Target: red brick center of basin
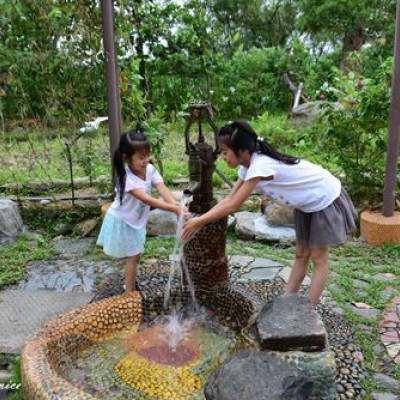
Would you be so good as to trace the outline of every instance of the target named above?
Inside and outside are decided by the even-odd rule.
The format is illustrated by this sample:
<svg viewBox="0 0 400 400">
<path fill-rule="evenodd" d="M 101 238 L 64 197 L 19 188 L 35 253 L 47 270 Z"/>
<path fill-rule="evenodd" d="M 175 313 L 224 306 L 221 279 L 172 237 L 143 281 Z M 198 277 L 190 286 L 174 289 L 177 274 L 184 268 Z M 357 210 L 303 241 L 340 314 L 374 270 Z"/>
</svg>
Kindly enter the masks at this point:
<svg viewBox="0 0 400 400">
<path fill-rule="evenodd" d="M 175 367 L 183 366 L 194 362 L 198 355 L 198 353 L 190 348 L 183 345 L 179 345 L 176 349 L 172 349 L 167 345 L 161 345 L 163 344 L 145 348 L 139 349 L 138 352 L 140 355 L 155 363 L 167 365 Z"/>
</svg>

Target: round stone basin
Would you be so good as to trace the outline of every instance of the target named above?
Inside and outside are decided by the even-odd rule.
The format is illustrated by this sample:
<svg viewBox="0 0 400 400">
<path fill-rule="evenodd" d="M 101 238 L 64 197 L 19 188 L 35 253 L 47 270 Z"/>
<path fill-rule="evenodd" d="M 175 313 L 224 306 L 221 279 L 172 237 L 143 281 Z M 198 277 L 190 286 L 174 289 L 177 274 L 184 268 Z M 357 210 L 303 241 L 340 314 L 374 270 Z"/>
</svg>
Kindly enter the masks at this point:
<svg viewBox="0 0 400 400">
<path fill-rule="evenodd" d="M 163 285 L 153 284 L 139 292 L 105 298 L 62 315 L 46 324 L 34 339 L 27 342 L 21 351 L 21 372 L 24 395 L 26 400 L 68 399 L 73 400 L 91 399 L 196 400 L 204 400 L 203 390 L 208 380 L 231 353 L 244 346 L 242 339 L 252 339 L 246 334 L 249 324 L 266 304 L 258 296 L 240 286 L 222 284 L 196 290 L 196 297 L 201 306 L 208 310 L 206 318 L 200 319 L 200 323 L 187 326 L 187 335 L 173 346 L 166 346 L 165 329 L 169 317 L 163 316 Z M 294 365 L 315 381 L 315 388 L 309 400 L 334 400 L 335 368 L 331 352 L 327 348 L 317 352 L 290 351 L 281 353 L 272 351 L 275 355 Z M 176 291 L 173 287 L 171 294 L 172 304 L 183 308 L 190 303 L 189 293 Z M 210 321 L 211 325 L 203 324 L 203 319 Z M 248 342 L 250 348 L 255 342 Z"/>
<path fill-rule="evenodd" d="M 200 327 L 196 327 L 187 331 L 187 335 L 175 348 L 171 349 L 168 344 L 168 339 L 165 335 L 163 326 L 156 325 L 139 332 L 134 332 L 130 330 L 123 332 L 111 339 L 91 346 L 83 350 L 65 373 L 67 380 L 75 386 L 101 399 L 108 399 L 112 391 L 114 398 L 123 399 L 141 398 L 156 399 L 189 399 L 200 394 L 203 384 L 214 369 L 229 353 L 235 343 L 234 338 Z"/>
<path fill-rule="evenodd" d="M 175 347 L 171 348 L 162 323 L 152 324 L 144 323 L 145 310 L 149 308 L 149 300 L 143 300 L 137 291 L 92 303 L 63 315 L 47 323 L 39 333 L 36 339 L 29 341 L 23 347 L 21 357 L 21 367 L 24 395 L 26 399 L 132 399 L 201 399 L 203 387 L 208 377 L 231 352 L 237 343 L 236 334 L 230 329 L 214 323 L 211 327 L 194 325 L 188 327 L 185 336 Z"/>
</svg>

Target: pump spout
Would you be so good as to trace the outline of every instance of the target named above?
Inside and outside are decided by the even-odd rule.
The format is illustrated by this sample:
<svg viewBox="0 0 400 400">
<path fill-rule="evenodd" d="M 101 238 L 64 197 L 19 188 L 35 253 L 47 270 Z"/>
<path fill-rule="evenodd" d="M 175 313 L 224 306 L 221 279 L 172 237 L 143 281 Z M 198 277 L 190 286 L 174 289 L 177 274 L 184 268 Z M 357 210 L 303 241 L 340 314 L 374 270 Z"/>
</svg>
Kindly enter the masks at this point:
<svg viewBox="0 0 400 400">
<path fill-rule="evenodd" d="M 201 185 L 202 179 L 201 175 L 202 171 L 202 164 L 199 153 L 198 149 L 194 146 L 189 156 L 189 186 L 184 190 L 184 194 L 189 196 L 196 194 L 199 189 Z"/>
<path fill-rule="evenodd" d="M 194 194 L 198 189 L 200 185 L 200 182 L 192 181 L 191 182 L 190 180 L 189 185 L 186 189 L 183 190 L 183 194 L 187 196 L 190 196 Z"/>
</svg>

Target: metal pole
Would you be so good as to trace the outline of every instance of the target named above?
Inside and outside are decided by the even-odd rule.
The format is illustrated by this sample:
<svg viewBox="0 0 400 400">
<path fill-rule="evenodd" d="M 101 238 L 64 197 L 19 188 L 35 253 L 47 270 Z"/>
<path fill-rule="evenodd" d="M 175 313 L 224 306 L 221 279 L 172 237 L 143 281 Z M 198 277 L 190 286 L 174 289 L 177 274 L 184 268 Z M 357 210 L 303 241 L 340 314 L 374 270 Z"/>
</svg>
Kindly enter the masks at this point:
<svg viewBox="0 0 400 400">
<path fill-rule="evenodd" d="M 114 15 L 113 0 L 101 0 L 103 33 L 103 42 L 106 66 L 107 88 L 107 94 L 108 116 L 111 158 L 112 161 L 114 153 L 118 147 L 122 129 L 121 125 L 120 100 L 118 84 L 118 74 L 115 47 L 114 20 Z"/>
<path fill-rule="evenodd" d="M 400 41 L 400 0 L 397 1 L 396 22 L 395 34 L 394 57 L 394 64 L 392 80 L 389 125 L 389 131 L 387 149 L 387 157 L 383 203 L 383 209 L 382 214 L 386 217 L 391 217 L 394 215 L 396 182 L 397 178 L 397 169 L 399 145 L 400 125 Z"/>
</svg>

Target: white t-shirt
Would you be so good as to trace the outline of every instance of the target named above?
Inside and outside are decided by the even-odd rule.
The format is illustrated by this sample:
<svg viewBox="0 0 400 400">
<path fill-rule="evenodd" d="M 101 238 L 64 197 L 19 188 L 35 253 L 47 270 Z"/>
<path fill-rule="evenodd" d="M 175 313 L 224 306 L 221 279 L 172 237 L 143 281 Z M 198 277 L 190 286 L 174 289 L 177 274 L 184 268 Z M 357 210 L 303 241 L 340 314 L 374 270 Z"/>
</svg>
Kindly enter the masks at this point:
<svg viewBox="0 0 400 400">
<path fill-rule="evenodd" d="M 125 189 L 122 204 L 120 202 L 120 195 L 118 187 L 115 189 L 116 195 L 115 199 L 108 211 L 120 218 L 129 225 L 136 229 L 142 229 L 146 227 L 147 222 L 150 209 L 150 206 L 142 202 L 136 197 L 129 193 L 130 190 L 140 189 L 144 190 L 147 194 L 151 195 L 151 186 L 157 183 L 164 181 L 156 169 L 152 164 L 148 164 L 146 171 L 146 178 L 143 180 L 131 172 L 131 170 L 127 167 L 125 168 L 126 172 L 126 178 Z"/>
<path fill-rule="evenodd" d="M 319 166 L 304 160 L 300 160 L 298 164 L 286 164 L 261 153 L 253 153 L 250 162 L 249 168 L 241 167 L 238 174 L 243 181 L 247 181 L 253 178 L 260 177 L 268 177 L 273 176 L 273 180 L 261 180 L 256 186 L 255 190 L 257 193 L 264 194 L 276 201 L 285 205 L 291 206 L 307 213 L 319 211 L 327 207 L 340 195 L 341 187 L 341 182 L 328 171 Z"/>
</svg>

